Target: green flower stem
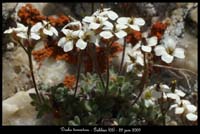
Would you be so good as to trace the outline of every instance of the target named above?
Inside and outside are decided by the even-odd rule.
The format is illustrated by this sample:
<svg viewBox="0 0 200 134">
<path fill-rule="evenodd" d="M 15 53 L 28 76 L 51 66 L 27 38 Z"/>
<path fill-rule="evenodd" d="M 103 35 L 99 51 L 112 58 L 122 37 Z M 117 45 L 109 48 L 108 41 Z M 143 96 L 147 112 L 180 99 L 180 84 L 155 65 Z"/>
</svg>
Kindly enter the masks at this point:
<svg viewBox="0 0 200 134">
<path fill-rule="evenodd" d="M 78 57 L 78 63 L 77 76 L 76 84 L 75 89 L 74 96 L 76 96 L 76 91 L 77 93 L 78 86 L 80 75 L 81 66 L 82 62 L 82 51 L 80 50 Z"/>
</svg>

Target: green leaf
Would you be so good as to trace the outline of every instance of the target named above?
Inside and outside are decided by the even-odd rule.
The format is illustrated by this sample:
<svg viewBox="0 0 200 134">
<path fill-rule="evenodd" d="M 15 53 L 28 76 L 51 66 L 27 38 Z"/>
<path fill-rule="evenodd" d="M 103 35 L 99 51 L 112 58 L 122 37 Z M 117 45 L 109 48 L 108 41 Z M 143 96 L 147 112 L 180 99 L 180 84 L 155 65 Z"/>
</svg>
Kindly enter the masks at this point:
<svg viewBox="0 0 200 134">
<path fill-rule="evenodd" d="M 91 112 L 92 110 L 91 106 L 90 106 L 88 101 L 87 101 L 83 103 L 85 104 L 84 105 L 87 111 Z"/>
<path fill-rule="evenodd" d="M 74 122 L 76 121 L 71 120 L 69 122 L 68 120 L 68 125 L 75 126 L 76 126 L 78 125 Z"/>
<path fill-rule="evenodd" d="M 74 119 L 75 123 L 79 125 L 80 125 L 81 122 L 79 116 L 75 116 Z"/>
</svg>

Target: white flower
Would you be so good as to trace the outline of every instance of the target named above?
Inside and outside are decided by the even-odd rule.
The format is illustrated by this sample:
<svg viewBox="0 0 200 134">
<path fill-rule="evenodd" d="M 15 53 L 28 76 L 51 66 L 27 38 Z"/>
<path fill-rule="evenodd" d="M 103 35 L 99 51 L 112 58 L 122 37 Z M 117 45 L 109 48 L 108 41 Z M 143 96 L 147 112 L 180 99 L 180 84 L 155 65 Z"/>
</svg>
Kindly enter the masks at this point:
<svg viewBox="0 0 200 134">
<path fill-rule="evenodd" d="M 186 116 L 186 118 L 190 121 L 196 121 L 198 117 L 197 114 L 192 113 L 188 113 Z"/>
<path fill-rule="evenodd" d="M 166 37 L 165 39 L 164 37 L 163 44 L 161 45 L 156 46 L 154 50 L 156 55 L 157 56 L 161 56 L 161 58 L 164 62 L 169 63 L 171 63 L 173 61 L 174 57 L 181 58 L 181 59 L 185 58 L 184 51 L 182 48 L 176 48 L 176 46 L 177 42 L 171 37 Z"/>
<path fill-rule="evenodd" d="M 58 42 L 58 46 L 62 47 L 66 53 L 67 52 L 68 52 L 72 50 L 74 45 L 74 40 L 76 37 L 77 39 L 79 35 L 78 32 L 67 29 L 65 29 L 63 33 L 65 34 L 65 37 L 62 37 Z"/>
<path fill-rule="evenodd" d="M 154 37 L 146 38 L 146 42 L 147 44 L 146 45 L 142 44 L 141 47 L 141 49 L 145 52 L 151 52 L 152 50 L 152 46 L 155 46 L 158 42 L 158 40 L 156 36 L 152 36 Z M 140 42 L 141 42 L 141 41 L 140 40 Z"/>
<path fill-rule="evenodd" d="M 58 32 L 57 31 L 55 27 L 54 29 L 53 25 L 52 27 L 50 23 L 43 20 L 42 22 L 39 22 L 32 26 L 31 31 L 31 32 L 35 34 L 32 36 L 40 35 L 40 30 L 42 30 L 43 34 L 50 36 L 56 35 L 57 36 L 58 36 Z"/>
<path fill-rule="evenodd" d="M 144 66 L 143 54 L 142 53 L 138 48 L 140 47 L 139 44 L 136 44 L 132 49 L 127 52 L 127 56 L 125 56 L 125 61 L 127 65 L 126 72 L 128 72 L 132 71 L 135 65 L 137 64 L 141 66 Z M 131 58 L 132 56 L 132 60 Z"/>
<path fill-rule="evenodd" d="M 111 8 L 106 8 L 98 10 L 92 14 L 94 15 L 92 16 L 98 16 L 107 17 L 112 20 L 116 20 L 118 17 L 117 13 L 111 10 L 109 9 Z"/>
<path fill-rule="evenodd" d="M 123 29 L 126 29 L 128 27 L 126 25 L 120 24 L 115 24 L 113 28 L 113 24 L 112 26 L 110 25 L 111 26 L 107 25 L 104 27 L 103 26 L 103 30 L 107 30 L 111 29 L 111 31 L 107 31 L 105 32 L 110 34 L 110 37 L 105 37 L 108 35 L 103 35 L 102 33 L 102 36 L 100 32 L 100 35 L 104 38 L 110 38 L 114 36 L 111 36 L 111 34 L 114 35 L 119 39 L 123 38 L 128 35 L 127 34 Z"/>
<path fill-rule="evenodd" d="M 158 87 L 156 83 L 151 89 L 152 91 L 152 96 L 157 99 L 161 98 L 162 97 L 165 99 L 167 99 L 167 97 L 166 93 L 169 92 L 170 92 L 170 87 L 168 85 L 164 84 L 161 84 L 160 82 L 159 87 Z M 160 89 L 157 89 L 158 88 Z"/>
<path fill-rule="evenodd" d="M 9 28 L 9 29 L 4 31 L 4 34 L 8 34 L 15 33 L 17 37 L 19 37 L 23 39 L 27 39 L 28 37 L 28 33 L 27 35 L 28 29 L 28 27 L 27 27 L 22 24 L 17 22 L 17 27 L 15 28 Z"/>
<path fill-rule="evenodd" d="M 96 30 L 103 27 L 104 26 L 112 27 L 111 28 L 112 30 L 113 24 L 106 20 L 109 18 L 98 16 L 87 16 L 85 17 L 84 17 L 82 21 L 89 24 L 89 29 L 94 30 Z"/>
<path fill-rule="evenodd" d="M 79 33 L 79 38 L 77 42 L 76 43 L 76 47 L 80 48 L 82 50 L 86 48 L 87 44 L 87 39 L 86 41 L 88 35 L 89 36 L 88 34 L 87 36 L 87 31 L 82 31 L 82 29 Z"/>
<path fill-rule="evenodd" d="M 102 31 L 100 34 L 100 36 L 104 38 L 105 39 L 109 39 L 113 37 L 113 33 L 112 35 L 111 31 Z"/>
<path fill-rule="evenodd" d="M 135 18 L 125 17 L 121 17 L 117 19 L 117 23 L 129 26 L 131 29 L 138 31 L 140 31 L 140 27 L 144 25 L 145 23 L 145 21 L 141 18 Z"/>
<path fill-rule="evenodd" d="M 145 98 L 144 103 L 147 108 L 150 106 L 156 105 L 155 104 L 155 102 L 151 99 L 146 99 Z"/>
<path fill-rule="evenodd" d="M 181 103 L 179 104 L 174 104 L 170 106 L 169 110 L 173 109 L 174 107 L 175 109 L 175 114 L 184 114 L 189 121 L 196 121 L 197 119 L 196 110 L 197 112 L 197 107 L 193 105 L 187 100 L 181 100 Z"/>
</svg>

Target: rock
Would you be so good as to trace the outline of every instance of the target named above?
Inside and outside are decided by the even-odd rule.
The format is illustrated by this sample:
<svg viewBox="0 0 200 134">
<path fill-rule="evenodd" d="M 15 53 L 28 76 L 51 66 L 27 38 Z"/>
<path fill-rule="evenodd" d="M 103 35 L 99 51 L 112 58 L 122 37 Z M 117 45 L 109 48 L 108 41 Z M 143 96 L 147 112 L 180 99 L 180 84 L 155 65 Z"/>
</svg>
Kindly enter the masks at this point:
<svg viewBox="0 0 200 134">
<path fill-rule="evenodd" d="M 46 58 L 42 64 L 41 68 L 39 70 L 38 75 L 40 76 L 42 83 L 43 83 L 47 85 L 51 85 L 52 86 L 63 82 L 65 77 L 67 73 L 67 72 L 71 72 L 70 69 L 69 63 L 68 65 L 65 61 L 56 61 L 56 60 L 52 58 L 48 58 L 47 60 Z"/>
<path fill-rule="evenodd" d="M 3 56 L 3 85 L 3 99 L 7 99 L 6 98 L 11 96 L 16 92 L 20 90 L 22 90 L 22 88 L 26 89 L 26 90 L 31 88 L 32 86 L 32 82 L 29 73 L 30 73 L 28 59 L 26 54 L 22 48 L 20 47 L 15 47 L 17 48 L 12 51 L 7 51 Z"/>
<path fill-rule="evenodd" d="M 35 125 L 37 118 L 36 120 L 36 116 L 37 112 L 36 112 L 34 107 L 30 104 L 31 100 L 30 96 L 29 98 L 29 93 L 32 93 L 36 91 L 33 89 L 31 89 L 27 91 L 21 91 L 17 93 L 13 96 L 3 101 L 2 114 L 3 112 L 3 125 Z"/>
<path fill-rule="evenodd" d="M 191 11 L 189 15 L 189 16 L 193 22 L 196 22 L 194 23 L 198 24 L 198 12 L 197 7 Z"/>
<path fill-rule="evenodd" d="M 176 67 L 186 68 L 187 69 L 192 70 L 192 71 L 197 73 L 198 64 L 197 60 L 198 62 L 198 43 L 197 45 L 198 40 L 197 38 L 193 36 L 188 33 L 185 33 L 184 36 L 184 38 L 180 40 L 179 45 L 179 46 L 183 46 L 185 49 L 185 59 L 181 60 L 175 60 L 174 64 L 172 64 Z"/>
</svg>

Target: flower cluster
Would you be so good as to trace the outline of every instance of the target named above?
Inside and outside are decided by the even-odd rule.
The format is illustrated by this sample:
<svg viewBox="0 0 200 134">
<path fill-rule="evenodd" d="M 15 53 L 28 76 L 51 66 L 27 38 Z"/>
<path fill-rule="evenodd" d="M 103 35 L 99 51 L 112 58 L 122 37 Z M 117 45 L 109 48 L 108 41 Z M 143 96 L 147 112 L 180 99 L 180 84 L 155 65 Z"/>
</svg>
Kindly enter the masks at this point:
<svg viewBox="0 0 200 134">
<path fill-rule="evenodd" d="M 196 110 L 197 112 L 197 107 L 194 105 L 189 101 L 184 99 L 185 95 L 186 95 L 183 91 L 179 90 L 174 87 L 170 87 L 167 85 L 162 83 L 158 85 L 156 84 L 148 87 L 146 91 L 144 93 L 144 98 L 145 106 L 148 107 L 159 103 L 159 100 L 162 99 L 163 101 L 161 102 L 170 102 L 170 105 L 169 110 L 171 110 L 175 108 L 175 114 L 180 115 L 185 115 L 186 119 L 190 121 L 196 121 L 197 119 L 197 115 Z M 163 105 L 162 103 L 161 105 Z"/>
</svg>

